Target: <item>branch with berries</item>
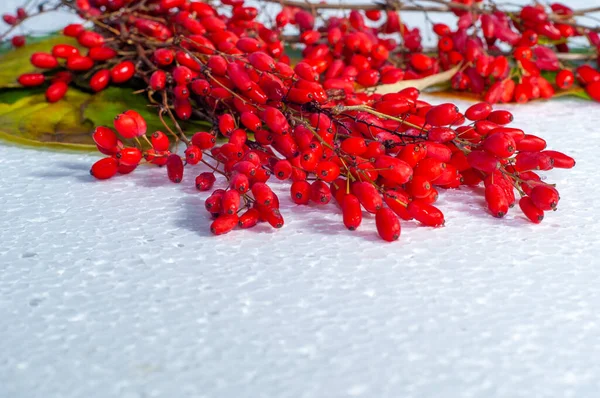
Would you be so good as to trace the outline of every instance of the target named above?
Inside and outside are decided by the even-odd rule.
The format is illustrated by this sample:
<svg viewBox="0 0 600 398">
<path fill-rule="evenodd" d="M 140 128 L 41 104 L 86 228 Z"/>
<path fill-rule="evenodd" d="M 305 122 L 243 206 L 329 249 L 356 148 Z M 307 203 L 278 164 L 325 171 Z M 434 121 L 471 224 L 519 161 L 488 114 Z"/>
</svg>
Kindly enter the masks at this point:
<svg viewBox="0 0 600 398">
<path fill-rule="evenodd" d="M 364 213 L 373 213 L 379 234 L 386 242 L 400 238 L 401 220 L 438 228 L 446 223 L 442 211 L 435 206 L 439 191 L 483 184 L 488 211 L 495 217 L 504 217 L 515 203 L 534 224 L 542 221 L 546 212 L 556 210 L 560 197 L 555 186 L 544 181 L 539 172 L 576 165 L 572 157 L 547 148 L 544 139 L 512 126 L 512 113 L 492 108 L 494 103 L 546 98 L 578 81 L 593 97 L 600 92 L 600 74 L 591 65 L 579 65 L 574 73 L 549 53 L 567 44 L 552 42 L 555 28 L 563 39 L 579 33 L 572 25 L 555 23 L 540 6 L 523 7 L 517 19 L 497 11 L 473 13 L 480 5 L 440 2 L 458 17 L 457 29 L 437 23 L 431 26 L 439 38 L 437 55 L 423 54 L 419 30 L 406 27 L 392 3 L 363 12 L 354 9 L 345 17 L 321 16 L 312 8 L 284 5 L 271 26 L 257 20 L 258 10 L 238 0 L 223 0 L 217 5 L 185 0 L 135 1 L 77 0 L 60 2 L 60 6 L 77 13 L 94 27 L 90 30 L 77 23 L 65 27 L 62 34 L 76 39 L 80 47 L 59 43 L 48 53 L 34 53 L 30 63 L 40 70 L 19 76 L 19 84 L 28 87 L 46 86 L 47 101 L 60 101 L 74 82 L 87 81 L 90 90 L 99 93 L 111 85 L 126 86 L 145 96 L 164 127 L 159 131 L 149 131 L 146 120 L 133 109 L 116 116 L 113 127 L 97 126 L 92 137 L 103 157 L 91 167 L 91 175 L 102 180 L 132 172 L 142 164 L 165 166 L 168 179 L 174 183 L 184 182 L 184 174 L 193 173 L 196 189 L 211 192 L 205 207 L 213 219 L 210 229 L 216 235 L 266 222 L 277 229 L 285 224 L 277 196 L 269 185 L 273 179 L 290 182 L 290 198 L 295 204 L 325 206 L 331 201 L 341 208 L 343 224 L 352 231 L 360 227 Z M 485 98 L 462 112 L 452 103 L 433 105 L 420 98 L 420 91 L 409 83 L 434 76 L 446 72 L 455 90 L 468 90 Z M 292 65 L 282 31 L 288 24 L 298 29 L 303 57 Z M 186 131 L 181 122 L 202 118 L 215 126 L 209 131 Z M 511 56 L 494 55 L 499 41 L 514 47 Z M 558 68 L 555 87 L 542 73 Z M 551 15 L 568 15 L 568 8 L 553 5 Z M 591 43 L 598 36 L 586 31 Z"/>
</svg>

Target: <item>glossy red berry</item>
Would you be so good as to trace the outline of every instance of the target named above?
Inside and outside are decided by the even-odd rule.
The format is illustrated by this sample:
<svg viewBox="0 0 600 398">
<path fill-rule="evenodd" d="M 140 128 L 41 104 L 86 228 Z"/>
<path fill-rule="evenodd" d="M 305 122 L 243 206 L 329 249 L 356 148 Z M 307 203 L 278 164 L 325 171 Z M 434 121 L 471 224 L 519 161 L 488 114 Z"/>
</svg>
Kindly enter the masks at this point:
<svg viewBox="0 0 600 398">
<path fill-rule="evenodd" d="M 238 214 L 224 214 L 217 217 L 212 223 L 210 227 L 211 232 L 216 235 L 220 235 L 225 234 L 231 231 L 238 225 L 239 219 Z"/>
<path fill-rule="evenodd" d="M 142 159 L 142 155 L 141 151 L 137 148 L 133 147 L 127 147 L 118 152 L 116 156 L 119 161 L 119 163 L 130 166 L 137 166 Z"/>
<path fill-rule="evenodd" d="M 544 217 L 544 211 L 540 209 L 535 205 L 530 197 L 526 196 L 519 199 L 519 206 L 527 218 L 531 221 L 536 224 L 540 223 Z"/>
<path fill-rule="evenodd" d="M 111 79 L 114 83 L 119 84 L 124 83 L 128 81 L 134 76 L 135 72 L 135 65 L 130 61 L 123 61 L 113 67 L 110 71 Z"/>
<path fill-rule="evenodd" d="M 557 73 L 555 80 L 556 85 L 561 89 L 567 89 L 571 88 L 574 83 L 575 79 L 573 72 L 567 69 L 564 69 Z"/>
<path fill-rule="evenodd" d="M 90 80 L 90 86 L 94 92 L 98 92 L 103 90 L 109 85 L 110 81 L 110 71 L 107 69 L 101 69 L 92 76 Z"/>
<path fill-rule="evenodd" d="M 494 217 L 502 218 L 508 211 L 509 205 L 504 189 L 499 185 L 494 184 L 490 184 L 485 186 L 485 197 L 488 208 Z"/>
<path fill-rule="evenodd" d="M 456 105 L 447 103 L 448 104 L 443 104 L 432 107 L 426 114 L 426 121 L 433 126 L 446 126 L 451 124 L 457 119 L 459 111 Z"/>
<path fill-rule="evenodd" d="M 53 55 L 45 53 L 37 52 L 31 55 L 30 61 L 32 65 L 38 68 L 45 69 L 50 69 L 58 67 L 58 61 Z"/>
<path fill-rule="evenodd" d="M 390 242 L 394 241 L 399 239 L 401 232 L 401 226 L 398 217 L 391 209 L 387 208 L 382 208 L 377 211 L 376 216 L 376 225 L 379 236 L 384 240 Z"/>
<path fill-rule="evenodd" d="M 92 165 L 90 172 L 91 175 L 98 179 L 107 179 L 113 177 L 117 173 L 118 169 L 118 161 L 111 157 L 107 157 L 109 158 L 104 158 L 98 161 Z"/>
<path fill-rule="evenodd" d="M 440 226 L 444 224 L 444 218 L 443 214 L 440 210 L 433 206 L 429 204 L 422 202 L 418 200 L 412 200 L 408 205 L 407 210 L 410 215 L 415 219 L 421 223 L 427 226 L 435 227 Z"/>
<path fill-rule="evenodd" d="M 92 135 L 92 137 L 96 145 L 107 150 L 112 150 L 117 147 L 118 143 L 118 139 L 114 131 L 106 127 L 100 126 L 97 127 Z"/>
<path fill-rule="evenodd" d="M 196 188 L 200 191 L 206 191 L 212 188 L 216 179 L 214 175 L 214 173 L 208 172 L 204 172 L 197 176 L 195 180 L 195 184 Z"/>
<path fill-rule="evenodd" d="M 309 182 L 304 180 L 300 181 L 296 181 L 291 185 L 290 192 L 291 197 L 295 204 L 308 204 L 310 200 L 311 196 L 311 186 Z"/>
<path fill-rule="evenodd" d="M 76 55 L 71 55 L 67 60 L 66 66 L 69 70 L 77 72 L 81 72 L 86 71 L 92 69 L 94 65 L 94 61 L 90 58 L 86 56 Z"/>
<path fill-rule="evenodd" d="M 542 210 L 546 211 L 555 209 L 558 203 L 560 198 L 557 190 L 553 187 L 549 185 L 543 184 L 538 185 L 534 186 L 529 195 L 536 207 Z"/>
<path fill-rule="evenodd" d="M 168 177 L 172 182 L 176 183 L 180 183 L 183 177 L 184 166 L 182 160 L 180 156 L 175 154 L 172 154 L 168 156 L 166 164 Z"/>
<path fill-rule="evenodd" d="M 258 224 L 260 217 L 260 212 L 254 208 L 250 208 L 239 217 L 238 224 L 240 228 L 245 229 L 250 228 Z"/>
<path fill-rule="evenodd" d="M 103 46 L 105 42 L 104 37 L 99 33 L 91 31 L 82 31 L 77 37 L 78 42 L 83 46 L 88 48 L 99 47 Z"/>
<path fill-rule="evenodd" d="M 53 103 L 58 101 L 64 97 L 68 90 L 68 84 L 62 81 L 58 81 L 50 85 L 46 91 L 45 95 L 48 102 Z"/>
<path fill-rule="evenodd" d="M 79 50 L 75 47 L 70 45 L 64 44 L 57 44 L 59 45 L 55 45 L 52 49 L 52 55 L 57 58 L 61 58 L 66 59 L 73 55 L 80 55 Z M 33 60 L 33 55 L 32 57 L 32 62 Z M 36 53 L 39 54 L 41 53 Z"/>
<path fill-rule="evenodd" d="M 119 134 L 125 138 L 131 139 L 132 138 L 141 136 L 145 134 L 147 130 L 147 126 L 145 121 L 143 117 L 133 110 L 129 110 L 117 116 L 114 120 L 114 124 L 115 128 Z"/>
</svg>

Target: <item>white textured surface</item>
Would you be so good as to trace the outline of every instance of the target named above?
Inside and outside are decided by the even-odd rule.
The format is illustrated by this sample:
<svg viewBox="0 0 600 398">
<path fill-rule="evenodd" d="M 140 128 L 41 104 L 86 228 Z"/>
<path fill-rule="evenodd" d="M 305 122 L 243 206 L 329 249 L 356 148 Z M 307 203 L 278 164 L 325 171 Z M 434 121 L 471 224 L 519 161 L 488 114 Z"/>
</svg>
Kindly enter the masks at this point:
<svg viewBox="0 0 600 398">
<path fill-rule="evenodd" d="M 549 214 L 541 225 L 531 225 L 514 208 L 506 220 L 496 220 L 484 212 L 482 198 L 460 191 L 442 192 L 440 206 L 447 216 L 447 227 L 432 230 L 404 222 L 401 241 L 388 245 L 378 239 L 371 219 L 355 234 L 344 230 L 333 204 L 326 209 L 292 206 L 282 193 L 286 226 L 277 232 L 263 226 L 217 238 L 208 236 L 208 221 L 203 208 L 204 195 L 194 191 L 189 170 L 182 185 L 168 183 L 163 169 L 141 169 L 132 175 L 98 183 L 87 174 L 95 156 L 32 151 L 0 144 L 0 398 L 146 398 L 150 397 L 327 398 L 358 396 L 373 398 L 473 397 L 490 398 L 598 397 L 600 393 L 600 267 L 599 186 L 597 182 L 600 114 L 598 104 L 561 100 L 515 107 L 516 125 L 547 139 L 551 147 L 577 157 L 575 170 L 548 172 L 549 180 L 558 183 L 562 198 L 558 212 Z M 32 27 L 61 27 L 67 21 L 50 16 Z M 10 9 L 22 0 L 2 0 L 0 10 Z"/>
<path fill-rule="evenodd" d="M 190 169 L 180 186 L 167 181 L 164 169 L 144 168 L 131 175 L 103 182 L 93 181 L 87 171 L 95 156 L 35 151 L 0 145 L 0 398 L 113 397 L 217 397 L 330 398 L 351 396 L 380 397 L 597 397 L 600 390 L 600 311 L 600 289 L 597 162 L 600 116 L 597 103 L 559 100 L 514 108 L 517 125 L 546 138 L 551 146 L 577 157 L 576 169 L 550 171 L 550 179 L 558 184 L 562 198 L 559 211 L 549 214 L 541 225 L 531 225 L 514 208 L 507 219 L 497 220 L 484 213 L 482 198 L 463 191 L 443 192 L 440 203 L 448 220 L 445 228 L 431 229 L 404 222 L 402 240 L 389 245 L 377 239 L 372 218 L 356 234 L 345 230 L 333 205 L 325 209 L 292 206 L 282 194 L 286 227 L 276 231 L 263 226 L 217 238 L 208 236 L 208 219 L 202 206 L 205 195 L 194 191 Z"/>
</svg>

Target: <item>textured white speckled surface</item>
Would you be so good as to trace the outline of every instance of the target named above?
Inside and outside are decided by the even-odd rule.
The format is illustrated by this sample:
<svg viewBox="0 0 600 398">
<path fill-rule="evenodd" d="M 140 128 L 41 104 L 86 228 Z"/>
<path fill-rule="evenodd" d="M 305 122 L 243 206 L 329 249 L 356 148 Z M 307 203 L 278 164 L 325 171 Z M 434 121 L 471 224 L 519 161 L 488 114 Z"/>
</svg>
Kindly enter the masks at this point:
<svg viewBox="0 0 600 398">
<path fill-rule="evenodd" d="M 463 191 L 443 192 L 440 204 L 449 220 L 445 228 L 431 229 L 404 223 L 402 240 L 389 245 L 378 240 L 370 219 L 358 233 L 345 231 L 335 210 L 291 206 L 287 200 L 282 200 L 287 223 L 281 231 L 258 226 L 254 231 L 237 231 L 219 238 L 209 237 L 203 202 L 205 195 L 194 191 L 189 172 L 181 185 L 167 183 L 164 169 L 145 168 L 129 176 L 97 183 L 86 173 L 95 156 L 35 151 L 0 145 L 0 397 L 340 397 L 358 395 L 373 397 L 596 397 L 600 389 L 599 253 L 597 162 L 600 116 L 597 103 L 561 100 L 515 108 L 516 124 L 547 138 L 551 146 L 576 156 L 579 165 L 571 171 L 557 170 L 549 173 L 561 190 L 560 210 L 549 215 L 540 226 L 531 225 L 515 210 L 503 221 L 486 215 L 480 198 Z"/>
<path fill-rule="evenodd" d="M 180 186 L 166 182 L 165 170 L 145 168 L 131 175 L 97 183 L 87 173 L 96 156 L 33 151 L 0 144 L 0 398 L 146 398 L 150 397 L 327 398 L 358 396 L 378 398 L 443 397 L 464 398 L 596 397 L 600 395 L 600 228 L 597 223 L 600 189 L 596 181 L 600 135 L 599 105 L 570 99 L 513 108 L 516 125 L 547 139 L 551 147 L 571 154 L 579 161 L 575 169 L 550 171 L 549 180 L 558 183 L 562 198 L 559 211 L 548 215 L 543 225 L 530 225 L 515 208 L 504 221 L 485 214 L 482 199 L 464 191 L 442 192 L 440 204 L 447 217 L 447 227 L 433 230 L 404 222 L 401 241 L 388 245 L 378 239 L 371 219 L 356 234 L 344 230 L 333 204 L 327 209 L 297 207 L 282 199 L 287 225 L 277 232 L 262 226 L 216 238 L 208 236 L 208 220 L 203 209 L 204 195 L 194 190 L 189 172 Z"/>
</svg>

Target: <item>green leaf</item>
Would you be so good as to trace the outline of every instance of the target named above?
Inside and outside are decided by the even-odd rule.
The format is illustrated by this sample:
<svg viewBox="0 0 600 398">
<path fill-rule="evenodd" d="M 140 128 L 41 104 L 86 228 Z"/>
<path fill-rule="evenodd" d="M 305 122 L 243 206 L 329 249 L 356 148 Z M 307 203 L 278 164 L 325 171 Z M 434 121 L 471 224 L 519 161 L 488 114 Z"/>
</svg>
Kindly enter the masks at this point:
<svg viewBox="0 0 600 398">
<path fill-rule="evenodd" d="M 97 126 L 99 125 L 112 126 L 114 117 L 119 114 L 127 110 L 132 109 L 139 113 L 146 119 L 148 126 L 148 131 L 165 130 L 164 126 L 158 116 L 158 108 L 149 105 L 150 103 L 145 93 L 139 94 L 133 94 L 132 88 L 120 87 L 111 87 L 99 93 L 92 96 L 83 106 L 83 115 L 86 120 L 91 120 Z M 194 121 L 178 122 L 186 134 L 192 134 L 199 130 L 206 130 L 211 128 L 211 124 L 203 121 Z M 174 127 L 166 117 L 170 127 L 174 130 Z"/>
<path fill-rule="evenodd" d="M 52 47 L 57 44 L 68 44 L 77 46 L 77 41 L 69 37 L 52 35 L 52 36 L 45 37 L 30 41 L 28 37 L 28 44 L 20 48 L 4 51 L 0 57 L 0 64 L 3 66 L 0 69 L 0 88 L 13 87 L 18 87 L 17 78 L 22 73 L 32 72 L 38 70 L 30 64 L 30 58 L 33 53 L 38 52 L 51 52 Z"/>
<path fill-rule="evenodd" d="M 0 125 L 2 129 L 0 136 L 9 141 L 27 145 L 57 147 L 72 149 L 87 150 L 93 149 L 90 133 L 93 127 L 92 122 L 82 120 L 80 107 L 91 95 L 75 90 L 70 90 L 64 100 L 51 104 L 46 101 L 43 91 L 38 89 L 30 90 L 5 90 L 0 93 L 0 97 L 3 101 L 0 105 Z"/>
<path fill-rule="evenodd" d="M 133 95 L 133 89 L 128 87 L 111 87 L 97 94 L 91 94 L 71 87 L 63 100 L 53 104 L 46 103 L 44 88 L 24 89 L 8 89 L 0 90 L 0 138 L 17 143 L 36 146 L 59 147 L 80 150 L 96 150 L 91 135 L 95 127 L 102 125 L 112 127 L 114 117 L 127 110 L 132 109 L 138 112 L 146 119 L 149 132 L 165 129 L 158 116 L 158 109 L 148 106 L 149 102 L 145 94 Z M 180 123 L 183 130 L 190 135 L 197 131 L 210 129 L 212 124 L 202 121 L 188 121 Z M 174 126 L 168 120 L 167 122 L 174 131 Z"/>
</svg>

